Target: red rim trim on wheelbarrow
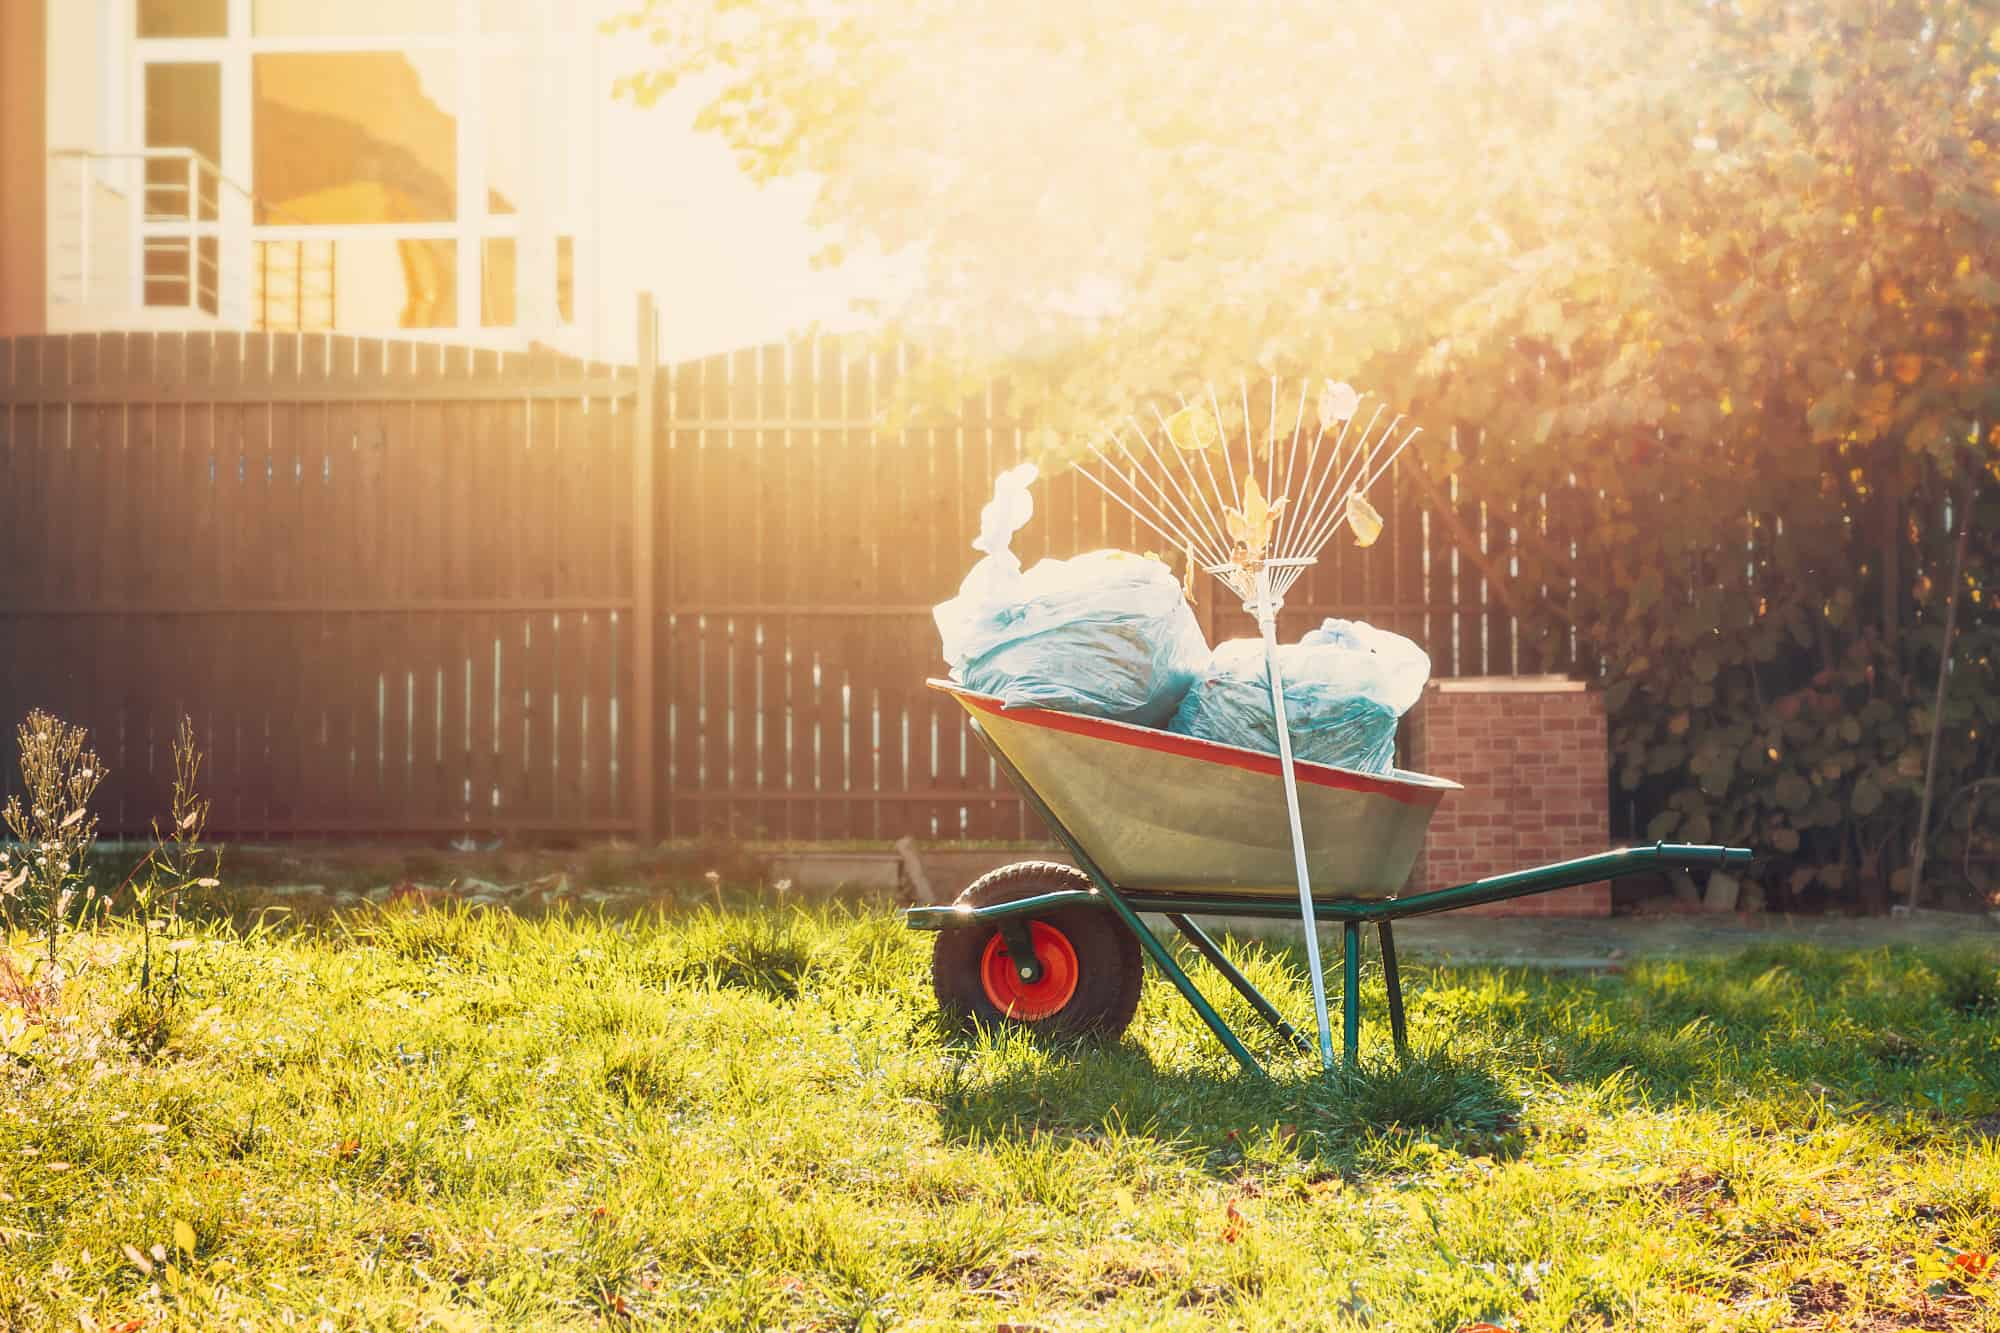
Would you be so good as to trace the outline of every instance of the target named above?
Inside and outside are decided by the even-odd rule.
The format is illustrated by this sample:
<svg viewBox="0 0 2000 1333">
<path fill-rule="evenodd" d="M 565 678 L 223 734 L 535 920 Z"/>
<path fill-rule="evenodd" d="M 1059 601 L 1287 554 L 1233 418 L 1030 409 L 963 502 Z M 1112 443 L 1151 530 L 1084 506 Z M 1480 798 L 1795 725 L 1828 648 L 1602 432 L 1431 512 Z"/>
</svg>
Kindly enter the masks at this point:
<svg viewBox="0 0 2000 1333">
<path fill-rule="evenodd" d="M 930 686 L 953 695 L 970 708 L 1025 724 L 1221 765 L 1269 776 L 1281 774 L 1281 761 L 1277 755 L 1145 727 L 1032 706 L 1005 707 L 999 699 L 962 688 L 951 682 L 931 681 Z M 1299 783 L 1384 796 L 1404 804 L 1435 808 L 1448 791 L 1461 789 L 1460 784 L 1428 777 L 1421 781 L 1376 777 L 1299 759 L 1293 767 Z"/>
<path fill-rule="evenodd" d="M 1003 1015 L 1017 1020 L 1036 1021 L 1050 1017 L 1063 1009 L 1075 994 L 1080 969 L 1075 951 L 1064 933 L 1040 920 L 1027 923 L 1032 944 L 1043 976 L 1033 984 L 1021 981 L 1001 935 L 997 931 L 989 940 L 981 959 L 980 978 L 987 998 Z"/>
</svg>

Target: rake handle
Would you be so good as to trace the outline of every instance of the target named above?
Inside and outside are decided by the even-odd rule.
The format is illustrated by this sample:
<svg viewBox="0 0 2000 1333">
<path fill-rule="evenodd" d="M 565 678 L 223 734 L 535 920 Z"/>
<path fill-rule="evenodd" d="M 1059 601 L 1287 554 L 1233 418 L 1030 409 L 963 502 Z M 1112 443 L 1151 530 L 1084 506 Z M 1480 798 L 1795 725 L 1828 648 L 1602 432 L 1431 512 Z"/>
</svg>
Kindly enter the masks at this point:
<svg viewBox="0 0 2000 1333">
<path fill-rule="evenodd" d="M 1263 639 L 1295 867 L 1322 1064 L 1329 1071 L 1333 1066 L 1332 1037 L 1298 797 L 1282 677 L 1276 655 L 1276 599 L 1272 598 L 1267 571 L 1260 569 L 1257 576 L 1257 600 L 1253 610 Z"/>
</svg>

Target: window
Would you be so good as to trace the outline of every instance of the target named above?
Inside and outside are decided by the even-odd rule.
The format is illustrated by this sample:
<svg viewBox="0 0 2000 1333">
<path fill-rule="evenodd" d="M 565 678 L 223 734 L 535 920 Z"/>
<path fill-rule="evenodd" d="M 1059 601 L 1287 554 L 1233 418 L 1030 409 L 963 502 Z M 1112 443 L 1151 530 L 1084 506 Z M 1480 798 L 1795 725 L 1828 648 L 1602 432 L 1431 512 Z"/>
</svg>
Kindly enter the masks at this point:
<svg viewBox="0 0 2000 1333">
<path fill-rule="evenodd" d="M 228 0 L 137 0 L 136 31 L 140 38 L 194 38 L 227 36 Z"/>
<path fill-rule="evenodd" d="M 145 211 L 148 219 L 215 220 L 218 201 L 214 169 L 221 161 L 221 66 L 215 62 L 150 62 L 144 66 L 144 135 L 147 148 L 188 149 L 206 159 L 207 166 L 192 166 L 184 159 L 149 159 L 146 163 Z"/>
<path fill-rule="evenodd" d="M 518 323 L 517 308 L 518 273 L 516 240 L 510 237 L 486 238 L 482 244 L 481 323 L 484 327 L 513 327 Z"/>
<path fill-rule="evenodd" d="M 335 254 L 338 241 L 322 238 L 261 240 L 254 243 L 250 303 L 255 327 L 263 331 L 328 331 L 336 328 Z"/>
<path fill-rule="evenodd" d="M 415 329 L 456 327 L 458 320 L 455 241 L 365 234 L 342 236 L 334 242 L 334 309 L 340 329 L 374 331 L 395 328 Z"/>
<path fill-rule="evenodd" d="M 251 25 L 256 36 L 290 37 L 311 36 L 402 36 L 451 33 L 457 30 L 457 0 L 254 0 Z"/>
<path fill-rule="evenodd" d="M 324 224 L 443 222 L 457 218 L 457 101 L 455 55 L 451 52 L 414 50 L 393 52 L 267 53 L 253 56 L 253 166 L 255 194 L 274 210 L 273 221 Z"/>
<path fill-rule="evenodd" d="M 194 307 L 212 315 L 218 312 L 220 279 L 218 238 L 211 236 L 147 236 L 142 245 L 144 304 L 149 307 Z"/>
<path fill-rule="evenodd" d="M 500 44 L 486 53 L 481 66 L 481 95 L 486 129 L 487 213 L 497 216 L 518 213 L 526 184 L 527 166 L 534 149 L 534 127 L 530 117 L 535 101 L 523 76 L 524 62 L 520 48 L 512 44 Z"/>
</svg>

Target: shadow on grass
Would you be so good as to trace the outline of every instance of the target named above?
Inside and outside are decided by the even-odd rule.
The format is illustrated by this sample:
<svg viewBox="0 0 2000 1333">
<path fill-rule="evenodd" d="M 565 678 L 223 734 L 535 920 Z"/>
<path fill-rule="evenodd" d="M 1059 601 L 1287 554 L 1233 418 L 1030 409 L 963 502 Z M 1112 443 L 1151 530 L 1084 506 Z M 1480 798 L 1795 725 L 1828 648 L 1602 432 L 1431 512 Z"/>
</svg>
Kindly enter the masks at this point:
<svg viewBox="0 0 2000 1333">
<path fill-rule="evenodd" d="M 1135 1043 L 1045 1042 L 1014 1033 L 993 1038 L 995 1060 L 957 1063 L 933 1096 L 946 1138 L 955 1142 L 1141 1135 L 1181 1144 L 1223 1173 L 1260 1153 L 1314 1156 L 1351 1166 L 1357 1149 L 1382 1136 L 1417 1136 L 1472 1152 L 1507 1154 L 1520 1104 L 1489 1067 L 1440 1051 L 1415 1052 L 1406 1059 L 1365 1057 L 1358 1065 L 1322 1072 L 1308 1059 L 1287 1060 L 1266 1079 L 1220 1063 L 1164 1069 Z"/>
<path fill-rule="evenodd" d="M 1756 1124 L 1809 1126 L 1823 1115 L 1875 1118 L 1916 1139 L 1991 1137 L 2000 1126 L 2000 1064 L 1989 1057 L 2000 1037 L 2000 961 L 1985 951 L 1916 951 L 1893 946 L 1854 954 L 1779 944 L 1721 958 L 1638 963 L 1625 974 L 1591 976 L 1476 967 L 1405 967 L 1405 987 L 1416 1042 L 1433 1044 L 1404 1064 L 1385 1057 L 1322 1075 L 1306 1060 L 1258 1046 L 1274 1079 L 1254 1079 L 1208 1051 L 1198 1064 L 1157 1065 L 1138 1044 L 1039 1043 L 1018 1033 L 983 1039 L 988 1058 L 966 1062 L 935 1097 L 945 1132 L 961 1139 L 1035 1135 L 1089 1136 L 1120 1129 L 1205 1147 L 1222 1164 L 1263 1136 L 1300 1141 L 1300 1149 L 1341 1160 L 1387 1133 L 1503 1156 L 1518 1146 L 1516 1087 L 1613 1088 L 1616 1098 L 1662 1107 L 1741 1107 Z M 1197 974 L 1204 991 L 1220 994 L 1219 977 Z"/>
</svg>

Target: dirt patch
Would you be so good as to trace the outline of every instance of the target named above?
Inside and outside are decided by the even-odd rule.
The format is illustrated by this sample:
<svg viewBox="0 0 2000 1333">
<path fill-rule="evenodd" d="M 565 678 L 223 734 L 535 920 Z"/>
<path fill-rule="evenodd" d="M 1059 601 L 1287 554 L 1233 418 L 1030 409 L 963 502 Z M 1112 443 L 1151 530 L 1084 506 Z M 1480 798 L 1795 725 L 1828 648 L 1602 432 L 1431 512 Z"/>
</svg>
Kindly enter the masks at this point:
<svg viewBox="0 0 2000 1333">
<path fill-rule="evenodd" d="M 1845 1310 L 1849 1303 L 1845 1285 L 1834 1279 L 1823 1278 L 1796 1282 L 1787 1292 L 1787 1298 L 1794 1314 L 1803 1317 L 1828 1315 Z"/>
<path fill-rule="evenodd" d="M 1661 1190 L 1663 1200 L 1686 1212 L 1708 1212 L 1718 1203 L 1733 1199 L 1734 1195 L 1727 1179 L 1711 1171 L 1691 1168 L 1682 1172 L 1680 1176 Z"/>
</svg>

